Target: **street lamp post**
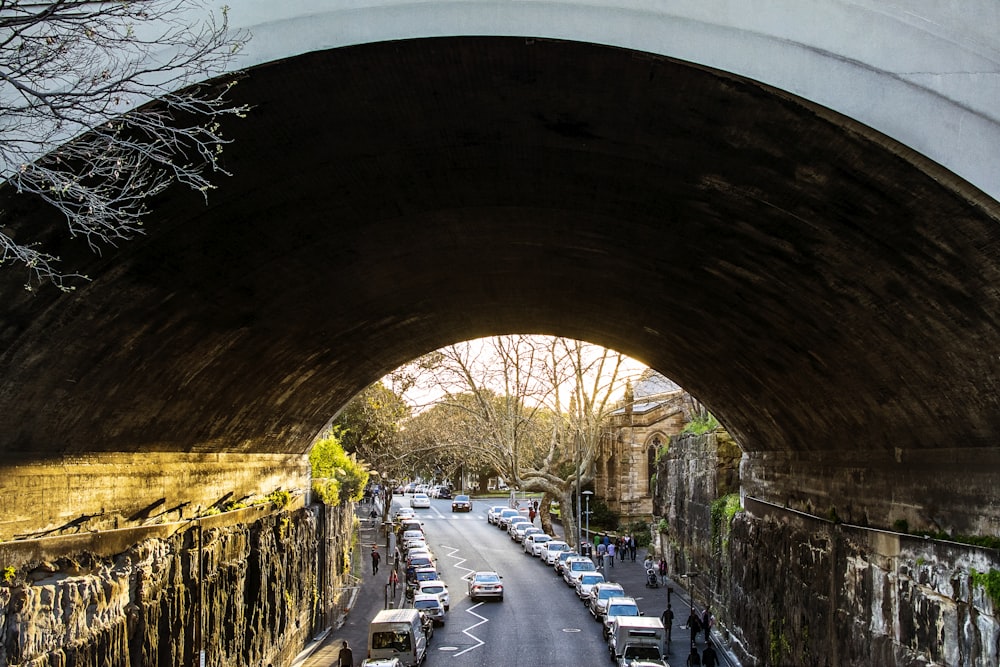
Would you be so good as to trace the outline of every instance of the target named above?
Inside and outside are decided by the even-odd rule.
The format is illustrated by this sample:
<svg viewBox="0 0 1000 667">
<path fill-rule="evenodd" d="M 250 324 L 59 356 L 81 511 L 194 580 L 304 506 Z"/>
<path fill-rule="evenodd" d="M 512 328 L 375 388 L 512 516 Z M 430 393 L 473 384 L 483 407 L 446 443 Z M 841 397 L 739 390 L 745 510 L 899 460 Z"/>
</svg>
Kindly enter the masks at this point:
<svg viewBox="0 0 1000 667">
<path fill-rule="evenodd" d="M 586 508 L 584 512 L 584 516 L 586 517 L 586 540 L 588 544 L 590 542 L 589 531 L 589 515 L 590 517 L 589 502 L 590 497 L 595 492 L 589 490 L 581 492 L 585 498 L 586 504 Z"/>
</svg>

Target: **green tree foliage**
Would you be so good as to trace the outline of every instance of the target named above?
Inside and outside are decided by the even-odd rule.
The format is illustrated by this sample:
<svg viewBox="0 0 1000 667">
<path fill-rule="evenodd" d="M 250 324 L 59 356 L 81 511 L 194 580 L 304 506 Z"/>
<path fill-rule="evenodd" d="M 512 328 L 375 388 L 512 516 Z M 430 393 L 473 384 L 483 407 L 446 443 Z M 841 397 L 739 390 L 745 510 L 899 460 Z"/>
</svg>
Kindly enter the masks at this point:
<svg viewBox="0 0 1000 667">
<path fill-rule="evenodd" d="M 338 505 L 347 502 L 360 500 L 369 477 L 368 471 L 342 448 L 337 431 L 335 431 L 316 442 L 309 454 L 309 458 L 312 470 L 314 494 L 323 502 L 330 505 Z"/>
<path fill-rule="evenodd" d="M 349 403 L 334 422 L 341 446 L 348 452 L 365 461 L 375 470 L 390 477 L 394 477 L 409 471 L 404 460 L 405 456 L 399 432 L 401 422 L 410 415 L 410 408 L 399 396 L 381 382 L 377 382 L 363 391 Z"/>
</svg>

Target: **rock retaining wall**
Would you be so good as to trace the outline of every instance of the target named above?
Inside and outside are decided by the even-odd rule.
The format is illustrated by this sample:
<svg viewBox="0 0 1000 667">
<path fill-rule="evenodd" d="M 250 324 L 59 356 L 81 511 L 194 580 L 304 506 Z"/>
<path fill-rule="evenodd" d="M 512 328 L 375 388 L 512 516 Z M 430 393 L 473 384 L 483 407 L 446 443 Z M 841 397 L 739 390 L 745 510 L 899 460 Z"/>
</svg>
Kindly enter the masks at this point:
<svg viewBox="0 0 1000 667">
<path fill-rule="evenodd" d="M 318 630 L 335 622 L 339 603 L 334 592 L 344 588 L 353 514 L 349 509 L 300 504 L 287 507 L 258 506 L 187 522 L 95 535 L 84 545 L 85 536 L 0 543 L 0 564 L 6 575 L 0 586 L 0 666 L 63 667 L 132 667 L 197 665 L 204 650 L 206 666 L 289 664 Z"/>
<path fill-rule="evenodd" d="M 687 585 L 698 606 L 712 604 L 724 636 L 747 665 L 822 667 L 904 666 L 993 667 L 1000 663 L 1000 624 L 997 601 L 971 573 L 1000 573 L 1000 554 L 993 550 L 848 524 L 803 513 L 754 498 L 743 498 L 743 509 L 720 523 L 712 508 L 714 501 L 731 490 L 731 461 L 726 440 L 713 435 L 675 439 L 658 467 L 657 506 L 670 527 L 657 538 L 675 579 Z M 850 500 L 863 505 L 861 491 Z M 788 490 L 773 489 L 778 498 Z"/>
</svg>

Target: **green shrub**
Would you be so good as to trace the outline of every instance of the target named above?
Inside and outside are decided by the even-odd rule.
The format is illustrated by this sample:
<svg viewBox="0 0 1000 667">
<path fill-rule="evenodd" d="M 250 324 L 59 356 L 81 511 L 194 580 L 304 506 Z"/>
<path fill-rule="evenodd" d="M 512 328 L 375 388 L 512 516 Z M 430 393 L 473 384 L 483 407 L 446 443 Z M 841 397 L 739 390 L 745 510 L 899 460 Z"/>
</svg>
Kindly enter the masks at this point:
<svg viewBox="0 0 1000 667">
<path fill-rule="evenodd" d="M 709 413 L 705 413 L 695 417 L 692 421 L 687 424 L 681 432 L 681 434 L 688 434 L 701 435 L 712 431 L 721 426 L 714 416 Z"/>
<path fill-rule="evenodd" d="M 991 568 L 988 573 L 981 573 L 974 569 L 970 569 L 970 579 L 972 584 L 984 588 L 987 595 L 992 602 L 995 610 L 1000 609 L 1000 571 Z"/>
<path fill-rule="evenodd" d="M 328 436 L 316 442 L 309 454 L 314 481 L 313 490 L 316 497 L 326 504 L 337 505 L 351 501 L 357 502 L 361 499 L 369 476 L 368 471 L 360 464 L 345 452 L 340 443 L 336 433 L 332 433 Z"/>
<path fill-rule="evenodd" d="M 12 566 L 8 566 L 4 568 L 3 575 L 5 583 L 9 583 L 12 582 L 16 574 L 16 569 Z"/>
</svg>

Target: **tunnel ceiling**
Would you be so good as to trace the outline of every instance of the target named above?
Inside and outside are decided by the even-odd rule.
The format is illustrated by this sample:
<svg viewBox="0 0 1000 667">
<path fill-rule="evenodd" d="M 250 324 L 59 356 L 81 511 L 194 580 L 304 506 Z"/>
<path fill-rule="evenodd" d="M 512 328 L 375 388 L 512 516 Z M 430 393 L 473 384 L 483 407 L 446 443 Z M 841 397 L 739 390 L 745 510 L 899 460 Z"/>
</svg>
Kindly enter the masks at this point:
<svg viewBox="0 0 1000 667">
<path fill-rule="evenodd" d="M 496 333 L 533 332 L 576 337 L 622 350 L 667 374 L 704 401 L 749 450 L 817 452 L 994 447 L 1000 424 L 996 381 L 1000 357 L 996 204 L 899 145 L 842 117 L 756 83 L 670 59 L 588 44 L 512 38 L 452 38 L 372 44 L 316 53 L 255 68 L 234 90 L 254 108 L 246 119 L 229 123 L 224 165 L 233 172 L 207 200 L 176 187 L 156 201 L 144 238 L 96 256 L 53 235 L 56 250 L 94 279 L 72 294 L 24 292 L 18 269 L 4 270 L 0 346 L 0 439 L 9 461 L 99 451 L 304 451 L 313 435 L 360 389 L 403 362 L 449 342 Z M 7 192 L 2 203 L 10 228 L 58 229 L 51 212 Z"/>
</svg>

